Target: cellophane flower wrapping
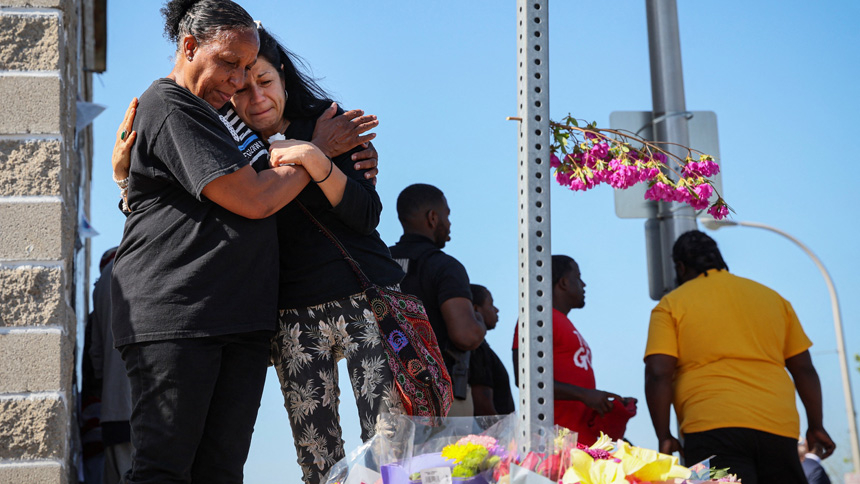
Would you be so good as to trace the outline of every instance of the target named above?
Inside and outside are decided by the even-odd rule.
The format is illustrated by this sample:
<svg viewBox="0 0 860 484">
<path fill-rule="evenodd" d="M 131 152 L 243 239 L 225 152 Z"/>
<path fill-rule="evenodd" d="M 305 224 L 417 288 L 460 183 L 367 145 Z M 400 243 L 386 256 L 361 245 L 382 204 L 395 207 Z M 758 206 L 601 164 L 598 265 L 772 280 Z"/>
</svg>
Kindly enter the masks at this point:
<svg viewBox="0 0 860 484">
<path fill-rule="evenodd" d="M 494 471 L 508 455 L 512 446 L 516 419 L 515 414 L 503 416 L 432 418 L 384 414 L 379 417 L 376 435 L 335 465 L 323 481 L 327 484 L 420 484 L 420 471 L 430 468 L 450 467 L 454 482 L 466 484 L 483 484 L 495 482 L 492 478 Z M 379 480 L 370 480 L 377 475 Z"/>
</svg>

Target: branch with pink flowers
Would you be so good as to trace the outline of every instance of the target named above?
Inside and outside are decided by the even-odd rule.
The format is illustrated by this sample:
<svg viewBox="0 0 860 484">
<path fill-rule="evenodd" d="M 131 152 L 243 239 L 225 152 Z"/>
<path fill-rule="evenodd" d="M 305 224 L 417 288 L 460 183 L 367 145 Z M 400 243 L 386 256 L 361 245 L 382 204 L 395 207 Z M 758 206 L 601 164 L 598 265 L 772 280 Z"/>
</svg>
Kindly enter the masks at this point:
<svg viewBox="0 0 860 484">
<path fill-rule="evenodd" d="M 586 191 L 604 182 L 616 189 L 626 189 L 642 182 L 647 182 L 649 186 L 644 197 L 649 200 L 686 203 L 698 211 L 705 210 L 716 219 L 724 219 L 731 209 L 722 197 L 715 190 L 710 178 L 719 173 L 720 168 L 712 156 L 691 148 L 672 143 L 645 140 L 628 131 L 599 128 L 592 122 L 581 128 L 577 119 L 567 115 L 564 124 L 552 122 L 553 140 L 551 147 L 551 167 L 556 169 L 555 176 L 558 183 L 576 191 Z M 667 146 L 679 146 L 688 153 L 683 159 L 667 150 Z M 676 175 L 677 182 L 666 175 L 671 172 Z M 712 204 L 708 200 L 716 193 L 716 199 Z M 636 148 L 632 143 L 642 146 Z"/>
</svg>

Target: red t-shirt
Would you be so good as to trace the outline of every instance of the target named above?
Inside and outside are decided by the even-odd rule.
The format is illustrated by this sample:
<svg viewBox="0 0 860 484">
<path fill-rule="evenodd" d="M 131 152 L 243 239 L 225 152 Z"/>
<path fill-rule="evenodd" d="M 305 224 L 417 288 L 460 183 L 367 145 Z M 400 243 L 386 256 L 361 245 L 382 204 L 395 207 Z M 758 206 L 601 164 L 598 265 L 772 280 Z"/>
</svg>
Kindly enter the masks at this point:
<svg viewBox="0 0 860 484">
<path fill-rule="evenodd" d="M 554 379 L 559 382 L 571 384 L 588 389 L 596 389 L 596 384 L 592 364 L 591 351 L 587 343 L 566 315 L 553 308 L 553 341 Z M 555 423 L 572 430 L 581 432 L 586 429 L 578 429 L 591 413 L 590 409 L 582 402 L 567 400 L 554 400 Z M 513 349 L 518 349 L 518 330 L 515 326 Z"/>
</svg>

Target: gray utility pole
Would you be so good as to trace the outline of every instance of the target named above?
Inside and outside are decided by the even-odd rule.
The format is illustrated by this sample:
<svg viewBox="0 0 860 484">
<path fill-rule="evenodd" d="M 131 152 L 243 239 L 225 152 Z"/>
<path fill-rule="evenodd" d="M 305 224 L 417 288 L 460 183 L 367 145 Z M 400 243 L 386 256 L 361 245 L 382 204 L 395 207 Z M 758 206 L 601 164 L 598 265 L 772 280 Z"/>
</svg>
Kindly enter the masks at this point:
<svg viewBox="0 0 860 484">
<path fill-rule="evenodd" d="M 654 140 L 675 143 L 685 146 L 690 146 L 687 122 L 676 0 L 646 0 L 646 6 L 652 86 Z M 657 217 L 646 220 L 646 247 L 648 258 L 651 298 L 657 300 L 675 287 L 675 274 L 671 254 L 673 244 L 682 233 L 697 229 L 694 211 L 689 205 L 676 202 L 659 202 Z M 683 159 L 688 155 L 686 151 L 676 146 L 660 146 Z M 675 181 L 679 177 L 671 172 L 667 175 Z"/>
<path fill-rule="evenodd" d="M 518 136 L 519 294 L 518 333 L 518 374 L 520 402 L 520 423 L 521 434 L 517 436 L 522 452 L 531 449 L 542 451 L 533 439 L 552 429 L 554 424 L 551 262 L 550 227 L 550 157 L 548 0 L 517 0 L 518 69 L 518 115 L 520 119 Z"/>
</svg>

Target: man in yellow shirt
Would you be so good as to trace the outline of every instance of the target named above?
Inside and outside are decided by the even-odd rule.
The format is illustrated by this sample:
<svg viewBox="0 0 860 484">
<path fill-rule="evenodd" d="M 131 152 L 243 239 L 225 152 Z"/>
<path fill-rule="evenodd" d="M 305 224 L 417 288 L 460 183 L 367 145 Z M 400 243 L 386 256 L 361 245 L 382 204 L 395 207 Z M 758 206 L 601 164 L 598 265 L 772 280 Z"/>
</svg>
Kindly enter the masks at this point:
<svg viewBox="0 0 860 484">
<path fill-rule="evenodd" d="M 811 342 L 805 334 L 790 304 L 774 291 L 753 281 L 730 274 L 715 242 L 700 230 L 682 234 L 672 249 L 679 287 L 662 298 L 652 312 L 645 355 L 646 399 L 662 453 L 681 451 L 689 465 L 715 455 L 710 464 L 719 468 L 728 467 L 746 484 L 769 483 L 807 483 L 795 448 L 800 430 L 794 394 L 796 388 L 805 407 L 808 421 L 807 439 L 811 448 L 818 445 L 828 457 L 836 447 L 823 427 L 820 382 L 808 352 Z M 683 448 L 669 430 L 669 410 L 673 403 L 685 442 Z"/>
</svg>

